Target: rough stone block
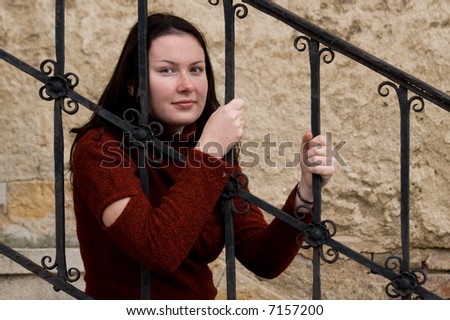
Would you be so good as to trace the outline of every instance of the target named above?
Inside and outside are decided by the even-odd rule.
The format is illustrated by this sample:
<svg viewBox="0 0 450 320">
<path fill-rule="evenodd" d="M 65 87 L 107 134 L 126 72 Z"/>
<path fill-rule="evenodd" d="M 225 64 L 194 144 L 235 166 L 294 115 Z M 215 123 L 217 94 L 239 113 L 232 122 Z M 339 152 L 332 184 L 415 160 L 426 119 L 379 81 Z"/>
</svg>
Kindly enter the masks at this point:
<svg viewBox="0 0 450 320">
<path fill-rule="evenodd" d="M 429 254 L 426 260 L 426 265 L 430 270 L 439 271 L 450 271 L 450 252 L 447 250 L 441 250 L 433 249 L 435 250 L 430 250 Z"/>
</svg>

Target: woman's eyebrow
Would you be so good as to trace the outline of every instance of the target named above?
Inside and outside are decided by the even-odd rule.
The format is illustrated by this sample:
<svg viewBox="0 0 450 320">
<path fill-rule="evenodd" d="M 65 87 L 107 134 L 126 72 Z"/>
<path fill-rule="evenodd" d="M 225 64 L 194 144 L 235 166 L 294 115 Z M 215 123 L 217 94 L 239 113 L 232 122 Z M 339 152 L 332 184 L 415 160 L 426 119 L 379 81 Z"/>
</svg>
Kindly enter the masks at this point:
<svg viewBox="0 0 450 320">
<path fill-rule="evenodd" d="M 167 63 L 169 64 L 178 66 L 179 64 L 180 63 L 169 60 L 164 59 L 162 60 L 156 60 L 153 62 L 158 63 Z M 193 65 L 205 63 L 205 61 L 203 60 L 200 60 L 196 61 L 190 64 L 191 65 Z"/>
</svg>

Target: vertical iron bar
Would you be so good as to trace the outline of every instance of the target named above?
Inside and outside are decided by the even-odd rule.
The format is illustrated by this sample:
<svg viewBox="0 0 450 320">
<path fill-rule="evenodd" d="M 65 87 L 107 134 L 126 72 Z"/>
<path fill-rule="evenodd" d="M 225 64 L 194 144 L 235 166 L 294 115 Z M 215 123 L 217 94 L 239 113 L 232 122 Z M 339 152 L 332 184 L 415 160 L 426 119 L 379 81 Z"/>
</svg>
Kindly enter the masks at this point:
<svg viewBox="0 0 450 320">
<path fill-rule="evenodd" d="M 143 125 L 148 125 L 148 65 L 147 42 L 147 27 L 148 5 L 147 0 L 138 0 L 138 48 L 139 82 L 139 89 L 140 105 L 141 109 L 140 124 Z"/>
<path fill-rule="evenodd" d="M 227 300 L 236 300 L 236 277 L 235 254 L 234 224 L 232 217 L 231 202 L 234 199 L 232 198 L 223 201 L 223 205 L 225 228 L 225 244 L 226 266 Z"/>
<path fill-rule="evenodd" d="M 410 105 L 407 95 L 407 89 L 400 85 L 398 93 L 400 108 L 400 136 L 401 142 L 400 151 L 401 175 L 400 179 L 401 197 L 401 232 L 402 254 L 402 261 L 400 267 L 400 272 L 409 272 L 410 256 L 409 250 L 410 218 L 410 205 L 409 203 L 410 183 Z"/>
<path fill-rule="evenodd" d="M 225 30 L 225 103 L 229 102 L 234 98 L 235 94 L 235 28 L 235 20 L 233 4 L 233 0 L 224 0 L 223 3 L 224 8 Z"/>
<path fill-rule="evenodd" d="M 320 60 L 319 43 L 316 39 L 311 39 L 309 46 L 311 77 L 311 129 L 314 137 L 320 134 Z M 321 223 L 321 179 L 319 175 L 313 174 L 313 198 L 314 200 L 313 215 L 312 219 L 314 223 Z M 313 299 L 321 299 L 320 259 L 319 248 L 313 248 Z"/>
<path fill-rule="evenodd" d="M 140 112 L 139 125 L 144 126 L 148 125 L 148 74 L 147 32 L 147 27 L 148 5 L 147 0 L 138 0 L 138 57 L 139 79 L 139 83 L 138 88 L 140 100 Z M 138 161 L 139 175 L 141 186 L 145 194 L 149 197 L 149 182 L 148 173 L 146 165 L 146 146 L 142 145 L 138 150 Z M 150 300 L 150 272 L 149 267 L 141 266 L 141 300 Z"/>
<path fill-rule="evenodd" d="M 64 54 L 65 42 L 64 28 L 65 22 L 65 4 L 64 0 L 56 0 L 56 5 L 55 28 L 55 37 L 56 59 L 57 61 L 55 73 L 57 75 L 63 75 L 65 67 L 65 52 Z"/>
<path fill-rule="evenodd" d="M 55 100 L 54 105 L 54 170 L 55 180 L 54 184 L 55 192 L 55 209 L 56 229 L 55 233 L 56 241 L 56 259 L 57 275 L 64 279 L 68 280 L 65 251 L 65 217 L 64 178 L 64 142 L 62 116 L 62 110 L 65 98 L 61 97 Z M 64 76 L 65 56 L 64 49 L 65 45 L 64 32 L 65 15 L 64 8 L 65 5 L 64 0 L 56 0 L 55 25 L 55 45 L 56 55 L 55 76 Z"/>
<path fill-rule="evenodd" d="M 233 0 L 223 0 L 225 27 L 225 103 L 229 102 L 234 98 L 235 76 L 235 34 L 234 25 L 235 21 L 234 16 Z M 226 263 L 227 295 L 227 300 L 236 300 L 236 275 L 235 256 L 234 227 L 231 206 L 232 198 L 223 201 L 223 205 L 225 229 L 225 241 Z M 232 163 L 234 158 L 233 149 L 225 155 L 225 160 L 226 160 Z"/>
</svg>

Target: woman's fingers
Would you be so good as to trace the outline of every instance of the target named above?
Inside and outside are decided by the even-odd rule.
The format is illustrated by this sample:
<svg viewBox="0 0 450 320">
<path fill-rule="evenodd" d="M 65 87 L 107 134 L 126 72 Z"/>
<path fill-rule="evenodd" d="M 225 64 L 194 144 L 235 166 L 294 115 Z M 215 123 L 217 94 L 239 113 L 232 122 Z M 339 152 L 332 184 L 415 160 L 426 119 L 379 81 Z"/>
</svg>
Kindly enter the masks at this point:
<svg viewBox="0 0 450 320">
<path fill-rule="evenodd" d="M 326 136 L 320 135 L 313 137 L 311 132 L 306 132 L 303 137 L 302 142 L 302 176 L 306 178 L 305 182 L 312 183 L 311 176 L 313 174 L 317 174 L 321 176 L 324 184 L 331 178 L 335 171 L 335 160 L 332 153 L 331 146 L 327 146 Z"/>
<path fill-rule="evenodd" d="M 242 99 L 237 98 L 232 100 L 227 104 L 224 106 L 237 110 L 242 110 L 245 105 L 245 101 Z"/>
<path fill-rule="evenodd" d="M 245 101 L 241 99 L 234 99 L 227 104 L 218 108 L 214 114 L 210 117 L 205 126 L 202 135 L 199 140 L 198 146 L 202 151 L 215 155 L 213 156 L 221 157 L 229 151 L 241 138 L 243 134 L 245 123 L 245 113 L 243 109 L 245 105 Z M 215 145 L 217 150 L 205 149 L 204 146 L 209 146 L 211 145 Z"/>
</svg>

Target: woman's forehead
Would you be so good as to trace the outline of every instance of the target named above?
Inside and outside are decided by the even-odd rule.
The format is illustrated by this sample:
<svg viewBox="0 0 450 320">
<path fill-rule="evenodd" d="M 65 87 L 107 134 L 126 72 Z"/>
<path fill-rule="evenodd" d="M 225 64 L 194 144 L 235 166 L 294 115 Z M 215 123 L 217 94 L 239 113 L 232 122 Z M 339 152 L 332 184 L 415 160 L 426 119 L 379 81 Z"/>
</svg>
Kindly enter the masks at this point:
<svg viewBox="0 0 450 320">
<path fill-rule="evenodd" d="M 169 34 L 160 36 L 154 39 L 151 45 L 150 49 L 149 54 L 152 58 L 168 60 L 177 58 L 177 59 L 189 57 L 197 59 L 204 60 L 204 53 L 203 49 L 197 39 L 193 36 L 189 34 L 185 33 L 175 34 Z"/>
</svg>

